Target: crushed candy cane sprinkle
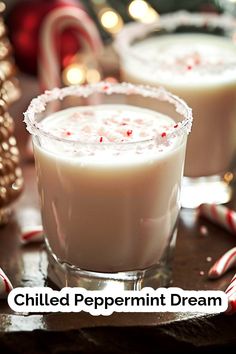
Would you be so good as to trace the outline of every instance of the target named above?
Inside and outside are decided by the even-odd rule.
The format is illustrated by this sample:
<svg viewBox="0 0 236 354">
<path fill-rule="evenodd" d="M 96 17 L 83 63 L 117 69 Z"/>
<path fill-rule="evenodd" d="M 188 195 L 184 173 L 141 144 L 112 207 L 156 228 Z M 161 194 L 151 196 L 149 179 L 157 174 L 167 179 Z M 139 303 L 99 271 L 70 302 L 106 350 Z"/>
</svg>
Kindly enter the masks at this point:
<svg viewBox="0 0 236 354">
<path fill-rule="evenodd" d="M 205 33 L 177 33 L 165 34 L 158 36 L 145 36 L 141 33 L 142 27 L 136 31 L 127 30 L 128 35 L 125 37 L 118 36 L 121 48 L 125 45 L 123 49 L 124 54 L 124 71 L 128 73 L 128 77 L 137 77 L 143 80 L 146 78 L 145 82 L 154 83 L 155 79 L 161 84 L 167 83 L 169 79 L 178 84 L 182 82 L 188 83 L 191 79 L 191 84 L 202 83 L 202 78 L 204 75 L 204 82 L 214 82 L 220 72 L 228 80 L 233 74 L 235 77 L 235 56 L 236 54 L 235 47 L 229 38 L 217 36 Z"/>
<path fill-rule="evenodd" d="M 149 110 L 127 105 L 97 105 L 92 107 L 75 107 L 64 110 L 56 114 L 53 114 L 40 123 L 42 128 L 52 132 L 54 136 L 71 141 L 91 143 L 121 143 L 147 141 L 158 137 L 161 141 L 165 141 L 169 130 L 176 130 L 179 125 L 170 118 L 159 113 Z M 56 118 L 57 124 L 54 123 Z"/>
</svg>

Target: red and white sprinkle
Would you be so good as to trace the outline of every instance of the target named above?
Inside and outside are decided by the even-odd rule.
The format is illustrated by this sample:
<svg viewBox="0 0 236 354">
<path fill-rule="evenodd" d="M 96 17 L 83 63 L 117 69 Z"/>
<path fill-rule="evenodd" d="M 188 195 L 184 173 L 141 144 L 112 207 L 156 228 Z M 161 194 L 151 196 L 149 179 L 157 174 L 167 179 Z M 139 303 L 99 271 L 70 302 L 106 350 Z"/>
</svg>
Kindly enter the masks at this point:
<svg viewBox="0 0 236 354">
<path fill-rule="evenodd" d="M 44 233 L 42 225 L 38 225 L 34 226 L 29 226 L 22 228 L 21 235 L 20 239 L 22 244 L 25 244 L 37 242 L 43 242 L 44 240 Z"/>
<path fill-rule="evenodd" d="M 103 87 L 104 92 L 105 91 L 108 90 L 110 86 L 107 84 L 106 83 Z"/>
<path fill-rule="evenodd" d="M 7 297 L 9 293 L 13 288 L 13 287 L 10 281 L 6 275 L 0 267 L 0 298 L 2 299 Z"/>
</svg>

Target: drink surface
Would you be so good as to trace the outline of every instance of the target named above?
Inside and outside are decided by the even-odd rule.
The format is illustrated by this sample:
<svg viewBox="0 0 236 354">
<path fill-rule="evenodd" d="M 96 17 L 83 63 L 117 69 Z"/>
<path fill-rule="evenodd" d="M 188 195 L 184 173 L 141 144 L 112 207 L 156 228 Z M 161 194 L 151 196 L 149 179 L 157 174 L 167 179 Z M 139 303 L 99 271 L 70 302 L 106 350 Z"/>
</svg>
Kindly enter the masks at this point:
<svg viewBox="0 0 236 354">
<path fill-rule="evenodd" d="M 177 128 L 178 124 L 173 120 L 167 116 L 147 109 L 144 109 L 129 105 L 117 105 L 108 104 L 104 105 L 96 105 L 95 109 L 88 106 L 69 108 L 51 115 L 40 123 L 40 127 L 63 141 L 60 145 L 60 155 L 67 154 L 70 150 L 68 142 L 75 142 L 73 148 L 75 153 L 71 155 L 73 158 L 78 157 L 82 158 L 83 154 L 82 146 L 87 143 L 86 158 L 87 162 L 91 161 L 101 163 L 102 155 L 109 157 L 109 154 L 116 154 L 116 159 L 112 158 L 113 163 L 119 162 L 119 155 L 124 160 L 132 155 L 141 155 L 154 152 L 159 152 L 160 156 L 176 147 L 178 137 L 169 139 L 167 144 L 165 140 L 166 136 L 171 127 Z M 47 140 L 44 147 L 48 152 L 57 153 L 59 148 L 54 141 Z M 81 148 L 76 149 L 76 143 L 81 144 Z M 123 146 L 128 143 L 125 149 L 125 154 L 121 154 L 125 147 Z M 135 149 L 137 143 L 141 143 L 138 149 Z M 94 144 L 99 144 L 95 148 Z M 104 163 L 109 163 L 108 159 Z"/>
<path fill-rule="evenodd" d="M 127 58 L 125 69 L 128 75 L 137 77 L 140 81 L 147 81 L 151 83 L 160 82 L 164 84 L 170 80 L 172 85 L 182 86 L 183 85 L 194 85 L 198 86 L 230 82 L 236 79 L 236 71 L 235 67 L 236 55 L 236 48 L 231 39 L 213 35 L 205 34 L 187 33 L 189 34 L 171 34 L 148 38 L 132 45 L 132 53 L 137 57 L 137 61 Z M 146 65 L 148 61 L 151 65 Z"/>
<path fill-rule="evenodd" d="M 176 137 L 165 145 L 155 143 L 155 136 L 161 137 L 175 122 L 170 118 L 150 110 L 124 105 L 100 105 L 96 106 L 68 109 L 54 114 L 42 121 L 41 127 L 63 141 L 59 141 L 45 138 L 34 139 L 35 156 L 41 202 L 43 224 L 51 249 L 59 259 L 81 268 L 96 271 L 108 272 L 143 269 L 158 263 L 163 256 L 174 229 L 179 209 L 179 196 L 185 149 L 186 137 Z M 140 141 L 150 141 L 139 149 Z"/>
</svg>

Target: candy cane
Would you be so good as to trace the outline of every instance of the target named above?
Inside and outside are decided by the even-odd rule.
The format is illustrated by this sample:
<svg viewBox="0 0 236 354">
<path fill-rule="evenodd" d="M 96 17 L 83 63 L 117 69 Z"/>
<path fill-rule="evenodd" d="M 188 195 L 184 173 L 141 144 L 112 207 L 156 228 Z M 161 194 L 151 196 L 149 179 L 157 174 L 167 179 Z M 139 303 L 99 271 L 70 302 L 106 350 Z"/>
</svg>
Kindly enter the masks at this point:
<svg viewBox="0 0 236 354">
<path fill-rule="evenodd" d="M 83 40 L 83 43 L 88 45 L 95 56 L 97 56 L 101 51 L 103 47 L 101 39 L 96 26 L 84 10 L 71 6 L 73 7 L 60 8 L 56 8 L 50 12 L 43 23 L 40 38 L 39 68 L 39 77 L 41 86 L 43 90 L 61 86 L 59 53 L 57 53 L 55 37 L 59 35 L 66 29 L 70 28 L 78 30 L 78 37 Z"/>
<path fill-rule="evenodd" d="M 21 236 L 20 239 L 22 244 L 25 244 L 39 242 L 43 242 L 44 240 L 44 234 L 43 227 L 40 225 L 36 226 L 29 226 L 22 228 Z"/>
<path fill-rule="evenodd" d="M 0 267 L 0 298 L 6 298 L 9 293 L 13 288 L 13 287 L 10 281 L 6 275 Z"/>
<path fill-rule="evenodd" d="M 201 204 L 199 208 L 200 215 L 201 215 L 207 218 L 213 222 L 221 226 L 226 229 L 232 233 L 236 234 L 236 212 L 226 207 L 221 205 L 211 204 Z"/>
<path fill-rule="evenodd" d="M 236 212 L 227 208 L 227 207 L 221 205 L 211 204 L 202 204 L 199 208 L 200 215 L 204 216 L 210 220 L 226 229 L 232 233 L 236 235 Z M 208 276 L 211 278 L 217 278 L 226 273 L 232 267 L 236 266 L 236 247 L 234 247 L 217 260 L 217 262 L 213 265 L 209 271 Z M 228 297 L 228 308 L 226 312 L 228 314 L 232 314 L 236 313 L 236 274 L 235 274 L 225 292 Z"/>
<path fill-rule="evenodd" d="M 226 312 L 227 314 L 231 314 L 236 313 L 236 273 L 233 278 L 231 280 L 229 285 L 225 291 L 228 297 L 228 308 Z"/>
<path fill-rule="evenodd" d="M 221 256 L 211 268 L 208 273 L 208 277 L 212 279 L 215 279 L 220 277 L 225 274 L 228 270 L 236 266 L 236 247 L 234 247 Z"/>
</svg>

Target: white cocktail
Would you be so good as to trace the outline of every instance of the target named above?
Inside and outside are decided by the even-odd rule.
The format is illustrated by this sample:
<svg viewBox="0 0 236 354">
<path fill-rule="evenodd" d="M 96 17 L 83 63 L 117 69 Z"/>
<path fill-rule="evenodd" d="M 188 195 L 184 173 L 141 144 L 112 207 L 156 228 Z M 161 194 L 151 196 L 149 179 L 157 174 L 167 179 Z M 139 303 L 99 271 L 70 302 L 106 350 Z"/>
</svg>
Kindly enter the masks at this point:
<svg viewBox="0 0 236 354">
<path fill-rule="evenodd" d="M 165 100 L 170 97 L 177 109 L 183 108 L 181 116 L 186 116 L 184 121 L 176 121 L 160 112 L 124 104 L 105 104 L 90 106 L 76 106 L 60 110 L 43 118 L 33 124 L 32 105 L 26 115 L 27 128 L 34 134 L 33 140 L 43 223 L 49 249 L 60 265 L 67 265 L 67 271 L 73 269 L 104 273 L 144 271 L 153 267 L 160 267 L 164 261 L 176 229 L 176 224 L 180 206 L 179 199 L 187 136 L 191 123 L 190 112 L 182 102 L 163 91 L 145 90 L 134 86 L 98 84 L 92 88 L 110 98 L 118 93 L 125 94 L 127 90 L 143 96 L 150 94 L 155 95 L 157 104 L 159 99 Z M 80 88 L 79 95 L 86 95 L 86 88 Z M 70 96 L 73 88 L 61 90 Z"/>
<path fill-rule="evenodd" d="M 124 81 L 155 86 L 163 86 L 183 99 L 191 106 L 195 120 L 193 133 L 188 141 L 188 145 L 184 175 L 189 178 L 184 180 L 186 187 L 192 179 L 193 189 L 186 189 L 187 198 L 185 206 L 196 206 L 202 202 L 226 202 L 230 197 L 230 192 L 227 185 L 232 179 L 229 169 L 235 154 L 236 140 L 236 46 L 232 38 L 236 27 L 232 26 L 233 20 L 224 16 L 178 13 L 161 17 L 160 22 L 154 25 L 146 26 L 139 24 L 128 25 L 120 35 L 117 41 L 117 48 L 121 56 L 121 74 Z"/>
</svg>

